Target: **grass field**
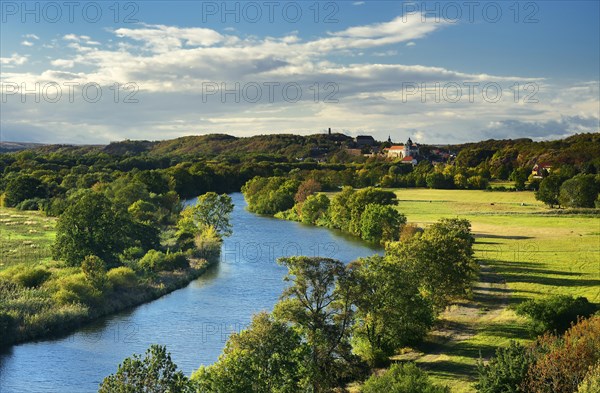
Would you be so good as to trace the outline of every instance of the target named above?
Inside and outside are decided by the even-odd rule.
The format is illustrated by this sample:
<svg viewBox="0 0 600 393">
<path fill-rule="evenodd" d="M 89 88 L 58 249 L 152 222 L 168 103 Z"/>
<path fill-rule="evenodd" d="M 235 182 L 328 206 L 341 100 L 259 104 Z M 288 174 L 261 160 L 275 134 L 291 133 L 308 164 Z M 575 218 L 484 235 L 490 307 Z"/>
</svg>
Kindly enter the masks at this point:
<svg viewBox="0 0 600 393">
<path fill-rule="evenodd" d="M 419 349 L 398 358 L 415 359 L 420 365 L 429 370 L 436 381 L 451 386 L 454 392 L 474 392 L 472 384 L 477 373 L 476 366 L 479 357 L 489 357 L 497 346 L 506 345 L 511 339 L 524 340 L 529 336 L 524 320 L 516 316 L 509 306 L 530 298 L 542 297 L 552 294 L 568 294 L 587 297 L 591 302 L 600 303 L 600 216 L 544 214 L 550 210 L 534 199 L 533 192 L 495 192 L 458 190 L 394 189 L 400 202 L 398 208 L 410 221 L 425 226 L 443 217 L 458 217 L 470 220 L 476 239 L 476 256 L 482 265 L 480 282 L 476 284 L 473 300 L 453 307 L 442 316 L 439 327 Z"/>
<path fill-rule="evenodd" d="M 0 208 L 0 271 L 17 264 L 36 265 L 49 262 L 51 259 L 51 244 L 54 242 L 56 218 L 46 217 L 43 212 L 19 211 L 12 209 Z"/>
</svg>

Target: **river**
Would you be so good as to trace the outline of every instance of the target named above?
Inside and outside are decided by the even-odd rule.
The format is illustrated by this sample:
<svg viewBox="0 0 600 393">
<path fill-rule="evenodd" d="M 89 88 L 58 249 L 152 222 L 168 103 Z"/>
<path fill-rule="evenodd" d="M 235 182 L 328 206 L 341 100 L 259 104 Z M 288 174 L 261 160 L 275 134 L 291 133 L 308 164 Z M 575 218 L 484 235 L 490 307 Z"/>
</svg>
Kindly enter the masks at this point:
<svg viewBox="0 0 600 393">
<path fill-rule="evenodd" d="M 166 345 L 175 362 L 188 376 L 202 364 L 208 365 L 216 361 L 230 333 L 245 328 L 253 314 L 262 310 L 271 311 L 285 286 L 282 279 L 287 271 L 275 262 L 278 257 L 296 255 L 331 257 L 347 262 L 379 251 L 360 241 L 330 230 L 251 214 L 245 210 L 246 204 L 241 193 L 234 193 L 232 197 L 235 207 L 232 215 L 233 235 L 224 241 L 220 263 L 184 288 L 131 310 L 104 318 L 62 338 L 17 345 L 0 354 L 0 393 L 76 393 L 95 392 L 104 377 L 115 372 L 119 363 L 125 358 L 135 353 L 142 354 L 152 343 Z"/>
</svg>

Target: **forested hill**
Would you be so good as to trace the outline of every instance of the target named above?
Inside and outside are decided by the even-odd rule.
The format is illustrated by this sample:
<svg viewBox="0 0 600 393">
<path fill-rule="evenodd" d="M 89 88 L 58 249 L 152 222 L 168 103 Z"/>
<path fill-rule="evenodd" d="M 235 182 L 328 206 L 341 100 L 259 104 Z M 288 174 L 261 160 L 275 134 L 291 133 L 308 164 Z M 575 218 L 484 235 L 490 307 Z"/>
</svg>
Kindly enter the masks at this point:
<svg viewBox="0 0 600 393">
<path fill-rule="evenodd" d="M 317 157 L 328 158 L 336 157 L 337 162 L 347 159 L 356 161 L 357 157 L 344 156 L 343 151 L 348 147 L 352 147 L 353 138 L 342 134 L 319 134 L 304 136 L 289 134 L 260 135 L 249 137 L 238 137 L 222 134 L 210 134 L 197 136 L 188 136 L 170 140 L 158 141 L 136 141 L 128 140 L 102 145 L 49 145 L 37 146 L 30 144 L 12 144 L 13 150 L 19 150 L 19 146 L 32 150 L 38 153 L 88 154 L 101 153 L 113 156 L 159 156 L 209 158 L 227 157 L 262 156 L 293 161 L 299 158 Z M 495 167 L 507 170 L 518 167 L 527 167 L 539 162 L 558 166 L 568 164 L 580 167 L 599 160 L 600 154 L 600 132 L 574 135 L 561 140 L 535 142 L 530 139 L 498 140 L 489 140 L 472 143 L 452 145 L 421 146 L 421 152 L 426 155 L 436 148 L 441 147 L 457 155 L 456 163 L 460 166 L 473 168 L 485 163 L 493 173 Z"/>
<path fill-rule="evenodd" d="M 46 145 L 33 149 L 40 153 L 78 153 L 83 154 L 95 152 L 119 156 L 132 156 L 143 155 L 158 156 L 201 157 L 212 158 L 220 156 L 236 156 L 252 154 L 258 154 L 280 156 L 291 159 L 314 156 L 323 153 L 334 153 L 349 144 L 354 138 L 341 134 L 326 135 L 320 134 L 304 136 L 289 134 L 260 135 L 249 137 L 238 137 L 222 134 L 210 134 L 206 135 L 181 137 L 176 139 L 160 141 L 137 141 L 129 140 L 114 142 L 104 146 Z"/>
</svg>

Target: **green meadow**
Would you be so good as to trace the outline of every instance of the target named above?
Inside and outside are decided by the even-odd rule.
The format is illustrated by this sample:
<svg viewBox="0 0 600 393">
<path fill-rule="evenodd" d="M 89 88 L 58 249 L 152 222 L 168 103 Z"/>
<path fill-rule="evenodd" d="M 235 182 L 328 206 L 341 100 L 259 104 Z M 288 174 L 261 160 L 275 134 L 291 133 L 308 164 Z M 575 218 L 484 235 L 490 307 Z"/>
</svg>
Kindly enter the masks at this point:
<svg viewBox="0 0 600 393">
<path fill-rule="evenodd" d="M 33 211 L 19 211 L 15 209 L 0 208 L 0 271 L 4 270 L 12 266 L 24 264 L 31 266 L 37 265 L 43 263 L 49 263 L 51 259 L 51 246 L 54 241 L 55 235 L 55 227 L 56 219 L 51 217 L 46 217 L 43 212 Z"/>
<path fill-rule="evenodd" d="M 437 328 L 421 347 L 406 352 L 397 358 L 415 360 L 433 376 L 436 381 L 451 386 L 454 392 L 474 392 L 473 383 L 477 375 L 477 361 L 491 357 L 498 346 L 507 345 L 510 340 L 526 341 L 530 337 L 525 320 L 515 315 L 510 306 L 527 299 L 542 297 L 552 294 L 567 294 L 587 297 L 591 302 L 600 303 L 600 215 L 566 214 L 551 210 L 535 199 L 532 192 L 496 192 L 456 190 L 394 189 L 399 199 L 398 209 L 407 216 L 409 222 L 425 226 L 443 217 L 458 217 L 470 219 L 476 240 L 476 256 L 481 264 L 480 280 L 475 286 L 472 300 L 454 306 L 444 313 Z"/>
</svg>

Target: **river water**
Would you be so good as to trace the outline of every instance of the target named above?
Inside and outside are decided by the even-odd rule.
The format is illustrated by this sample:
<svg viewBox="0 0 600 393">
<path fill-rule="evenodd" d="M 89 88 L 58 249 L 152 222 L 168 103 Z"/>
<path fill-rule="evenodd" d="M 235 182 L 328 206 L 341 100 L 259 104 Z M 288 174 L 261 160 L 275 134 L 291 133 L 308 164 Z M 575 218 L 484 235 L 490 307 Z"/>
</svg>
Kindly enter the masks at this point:
<svg viewBox="0 0 600 393">
<path fill-rule="evenodd" d="M 252 214 L 245 210 L 246 204 L 241 193 L 236 193 L 231 195 L 235 206 L 232 216 L 233 235 L 224 241 L 220 263 L 186 287 L 161 298 L 128 311 L 104 318 L 62 338 L 18 345 L 0 353 L 0 392 L 5 393 L 71 393 L 95 392 L 104 377 L 115 372 L 119 363 L 125 358 L 135 353 L 143 353 L 152 344 L 166 345 L 175 362 L 188 376 L 202 364 L 208 365 L 216 361 L 224 346 L 228 335 L 247 326 L 253 314 L 262 310 L 271 311 L 285 286 L 283 280 L 286 270 L 275 262 L 278 257 L 296 255 L 331 257 L 346 262 L 381 251 L 355 239 L 333 231 Z"/>
</svg>

